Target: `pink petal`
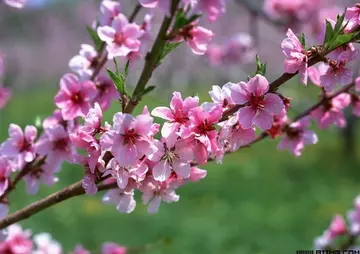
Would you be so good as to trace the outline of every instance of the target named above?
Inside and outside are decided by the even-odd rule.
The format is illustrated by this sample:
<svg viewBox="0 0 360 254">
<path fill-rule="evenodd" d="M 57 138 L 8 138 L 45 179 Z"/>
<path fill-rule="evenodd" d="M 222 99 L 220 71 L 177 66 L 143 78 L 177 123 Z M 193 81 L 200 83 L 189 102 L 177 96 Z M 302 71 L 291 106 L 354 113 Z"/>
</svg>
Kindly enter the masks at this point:
<svg viewBox="0 0 360 254">
<path fill-rule="evenodd" d="M 169 164 L 168 164 L 166 160 L 162 160 L 154 166 L 152 173 L 155 180 L 162 182 L 166 181 L 169 177 L 171 173 L 171 169 Z"/>
<path fill-rule="evenodd" d="M 281 98 L 277 95 L 272 93 L 269 93 L 265 95 L 264 100 L 264 106 L 265 106 L 264 110 L 271 114 L 276 115 L 280 114 L 284 109 L 285 107 L 283 102 Z"/>
<path fill-rule="evenodd" d="M 268 130 L 272 127 L 273 121 L 273 116 L 271 115 L 267 112 L 263 110 L 259 110 L 257 115 L 254 120 L 254 124 L 259 127 L 262 131 Z"/>
<path fill-rule="evenodd" d="M 111 43 L 114 40 L 116 33 L 115 29 L 109 26 L 102 26 L 97 28 L 97 33 L 100 39 L 105 42 L 107 43 Z"/>
<path fill-rule="evenodd" d="M 258 74 L 251 78 L 247 84 L 248 86 L 248 90 L 251 94 L 252 93 L 257 96 L 261 96 L 265 94 L 268 90 L 269 88 L 269 84 L 267 80 L 264 76 Z"/>
<path fill-rule="evenodd" d="M 190 177 L 191 168 L 190 163 L 178 162 L 177 160 L 173 165 L 173 169 L 176 173 L 176 174 L 180 176 L 184 179 L 186 179 Z"/>
<path fill-rule="evenodd" d="M 171 110 L 167 107 L 156 107 L 156 108 L 152 110 L 151 114 L 156 117 L 160 117 L 161 118 L 170 121 L 174 119 L 173 114 Z"/>
<path fill-rule="evenodd" d="M 249 128 L 253 125 L 254 117 L 255 119 L 256 111 L 251 107 L 243 107 L 245 108 L 241 108 L 238 112 L 238 117 L 240 125 L 245 129 Z"/>
</svg>

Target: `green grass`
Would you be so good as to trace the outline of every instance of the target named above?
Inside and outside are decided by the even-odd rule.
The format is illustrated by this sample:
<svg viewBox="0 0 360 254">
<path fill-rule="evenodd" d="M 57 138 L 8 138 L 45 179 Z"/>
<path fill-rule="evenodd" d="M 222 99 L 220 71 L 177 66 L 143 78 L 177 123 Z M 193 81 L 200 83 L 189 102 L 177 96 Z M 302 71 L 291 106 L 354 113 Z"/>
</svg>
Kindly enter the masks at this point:
<svg viewBox="0 0 360 254">
<path fill-rule="evenodd" d="M 97 250 L 103 241 L 113 241 L 129 246 L 140 246 L 167 238 L 171 240 L 152 248 L 148 253 L 169 253 L 180 254 L 201 253 L 214 254 L 223 253 L 230 254 L 295 253 L 295 250 L 311 248 L 314 237 L 320 235 L 327 226 L 334 213 L 343 213 L 352 206 L 352 201 L 359 191 L 358 180 L 360 176 L 358 159 L 345 157 L 341 140 L 336 129 L 319 132 L 319 145 L 307 147 L 302 157 L 296 158 L 287 152 L 276 152 L 276 141 L 270 139 L 226 157 L 223 164 L 211 163 L 204 167 L 208 170 L 208 176 L 200 182 L 186 185 L 178 191 L 181 196 L 179 203 L 162 205 L 158 214 L 148 215 L 144 206 L 139 201 L 135 212 L 129 215 L 124 215 L 117 212 L 115 207 L 102 204 L 100 195 L 93 197 L 78 197 L 59 204 L 22 222 L 23 227 L 31 229 L 34 233 L 49 232 L 62 243 L 66 251 L 80 243 L 92 250 Z M 42 90 L 17 95 L 6 110 L 0 112 L 0 139 L 4 139 L 7 134 L 7 125 L 12 121 L 23 126 L 34 122 L 36 115 L 45 116 L 53 111 L 52 97 L 55 91 Z M 50 188 L 42 186 L 39 194 L 34 197 L 26 195 L 22 184 L 10 197 L 12 211 L 80 179 L 83 171 L 80 167 L 65 165 L 59 176 L 62 182 Z M 169 103 L 166 97 L 160 101 L 154 97 L 146 101 L 150 109 L 157 105 Z M 114 104 L 106 116 L 111 121 L 111 114 L 117 111 L 118 105 Z"/>
</svg>

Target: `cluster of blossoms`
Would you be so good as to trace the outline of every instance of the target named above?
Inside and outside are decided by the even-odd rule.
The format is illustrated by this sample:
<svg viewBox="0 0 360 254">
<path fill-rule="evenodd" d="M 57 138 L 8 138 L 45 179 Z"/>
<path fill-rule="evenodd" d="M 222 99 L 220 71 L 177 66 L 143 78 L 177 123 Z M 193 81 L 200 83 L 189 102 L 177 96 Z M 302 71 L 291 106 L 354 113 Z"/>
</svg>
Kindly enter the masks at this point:
<svg viewBox="0 0 360 254">
<path fill-rule="evenodd" d="M 13 224 L 7 228 L 5 236 L 3 234 L 0 244 L 0 253 L 23 254 L 61 254 L 65 253 L 62 248 L 62 247 L 57 241 L 53 239 L 51 235 L 47 233 L 40 233 L 33 236 L 31 230 L 23 230 L 19 224 Z M 108 254 L 127 254 L 127 248 L 112 242 L 106 242 L 101 246 L 101 251 L 95 253 Z M 70 254 L 90 254 L 93 253 L 86 249 L 81 245 L 77 245 L 73 251 L 67 252 Z"/>
<path fill-rule="evenodd" d="M 282 0 L 265 0 L 263 6 L 265 13 L 275 20 L 278 20 L 286 24 L 286 26 L 296 30 L 302 30 L 310 28 L 315 38 L 318 38 L 318 34 L 322 32 L 322 23 L 324 23 L 324 20 L 328 18 L 336 18 L 337 14 L 342 12 L 342 8 L 335 5 L 329 6 L 328 1 L 322 0 L 296 0 L 292 1 Z"/>
<path fill-rule="evenodd" d="M 334 216 L 330 224 L 329 228 L 324 231 L 322 235 L 316 238 L 314 242 L 315 249 L 326 249 L 324 250 L 333 249 L 339 249 L 337 245 L 342 238 L 342 242 L 340 241 L 342 250 L 355 250 L 360 251 L 359 247 L 356 244 L 356 239 L 360 233 L 360 195 L 354 199 L 354 209 L 349 211 L 347 214 L 347 223 L 343 216 L 338 214 Z"/>
<path fill-rule="evenodd" d="M 359 114 L 359 97 L 354 93 L 342 93 L 332 98 L 324 97 L 324 103 L 296 122 L 292 122 L 286 117 L 291 103 L 289 99 L 272 90 L 267 79 L 258 73 L 246 82 L 233 83 L 229 82 L 222 87 L 214 86 L 210 94 L 212 101 L 200 104 L 198 97 L 188 97 L 183 99 L 180 93 L 174 92 L 169 107 L 157 107 L 150 112 L 145 106 L 141 114 L 135 117 L 126 113 L 115 113 L 112 124 L 103 123 L 103 112 L 109 108 L 111 102 L 120 96 L 111 80 L 102 75 L 98 75 L 99 60 L 121 56 L 126 58 L 130 54 L 139 52 L 144 33 L 149 33 L 151 17 L 141 26 L 130 22 L 121 12 L 120 4 L 114 1 L 104 0 L 101 5 L 102 15 L 99 20 L 97 30 L 100 39 L 106 44 L 107 54 L 102 55 L 90 45 L 83 44 L 79 54 L 71 59 L 69 65 L 77 75 L 70 73 L 64 75 L 60 81 L 60 89 L 54 100 L 58 108 L 52 115 L 43 121 L 42 134 L 38 135 L 35 126 L 26 126 L 24 130 L 12 123 L 9 128 L 9 139 L 0 145 L 1 196 L 11 187 L 10 178 L 11 173 L 31 169 L 24 177 L 28 193 L 33 194 L 37 193 L 40 181 L 50 186 L 58 181 L 56 175 L 64 161 L 83 165 L 85 169 L 83 187 L 90 196 L 98 191 L 98 183 L 105 180 L 105 184 L 117 183 L 118 188 L 110 190 L 103 198 L 104 203 L 115 204 L 120 212 L 129 213 L 134 210 L 136 203 L 134 197 L 136 189 L 141 192 L 143 202 L 148 205 L 148 212 L 156 213 L 161 202 L 175 202 L 180 199 L 175 190 L 189 181 L 197 181 L 205 177 L 206 171 L 196 167 L 214 159 L 220 163 L 227 152 L 232 152 L 255 141 L 256 128 L 273 137 L 284 136 L 277 148 L 289 150 L 297 156 L 301 155 L 303 149 L 306 144 L 315 144 L 318 140 L 316 134 L 309 129 L 310 119 L 314 119 L 322 129 L 332 124 L 343 128 L 346 123 L 342 111 L 350 104 L 354 105 L 355 114 Z M 314 77 L 315 69 L 308 68 L 308 61 L 315 52 L 306 49 L 290 28 L 281 46 L 285 55 L 285 73 L 300 73 L 301 81 L 306 85 L 308 75 Z M 208 39 L 197 33 L 188 38 L 185 34 L 204 29 L 191 23 L 189 27 L 181 28 L 176 37 L 183 36 L 196 54 L 206 50 Z M 337 57 L 339 63 L 329 59 L 321 63 L 332 70 L 337 66 L 344 68 L 344 63 L 354 59 L 357 52 L 350 43 L 333 51 L 328 57 Z M 333 80 L 331 84 L 337 84 L 344 79 L 339 72 L 329 71 L 319 77 L 321 86 L 329 93 L 334 88 L 323 80 Z M 163 4 L 168 1 L 140 1 L 143 6 L 150 8 Z M 153 117 L 163 118 L 165 122 L 162 127 L 154 122 Z M 197 8 L 192 1 L 184 1 L 184 4 Z M 353 9 L 348 9 L 347 14 L 349 20 L 353 20 L 350 14 Z M 357 25 L 356 21 L 351 21 L 349 30 Z M 79 150 L 86 150 L 85 157 Z M 204 6 L 200 0 L 198 6 Z M 234 108 L 238 109 L 229 114 Z"/>
<path fill-rule="evenodd" d="M 254 60 L 255 56 L 254 43 L 252 37 L 248 34 L 243 33 L 239 33 L 234 35 L 225 43 L 221 45 L 217 44 L 209 44 L 206 54 L 211 65 L 217 66 L 241 64 L 247 63 Z"/>
<path fill-rule="evenodd" d="M 267 80 L 263 71 L 259 71 L 245 82 L 228 83 L 221 87 L 213 86 L 210 92 L 211 102 L 200 103 L 198 96 L 184 98 L 179 92 L 174 92 L 169 107 L 157 107 L 150 111 L 145 105 L 140 115 L 133 116 L 123 106 L 123 111 L 115 114 L 110 124 L 103 121 L 103 114 L 115 99 L 130 99 L 126 93 L 120 95 L 114 84 L 116 82 L 99 73 L 109 58 L 124 57 L 129 60 L 140 58 L 145 39 L 150 39 L 151 15 L 146 15 L 142 25 L 135 24 L 132 17 L 126 19 L 118 2 L 105 0 L 101 4 L 101 15 L 94 28 L 94 33 L 102 43 L 96 50 L 92 45 L 83 44 L 79 53 L 68 63 L 74 73 L 67 73 L 60 79 L 60 89 L 53 100 L 58 109 L 42 123 L 41 134 L 34 125 L 23 128 L 13 123 L 9 128 L 9 138 L 0 145 L 0 214 L 6 216 L 8 212 L 8 200 L 4 198 L 15 183 L 9 178 L 14 171 L 23 174 L 28 194 L 36 194 L 40 183 L 51 185 L 59 181 L 56 175 L 64 162 L 79 164 L 84 168 L 83 187 L 87 194 L 92 195 L 98 192 L 100 186 L 115 186 L 104 195 L 102 202 L 115 205 L 119 212 L 131 213 L 136 208 L 135 193 L 140 192 L 143 204 L 148 205 L 148 213 L 157 213 L 161 202 L 178 202 L 179 196 L 175 191 L 185 184 L 203 179 L 208 172 L 198 167 L 212 160 L 221 163 L 226 153 L 235 151 L 256 141 L 256 131 L 262 131 L 262 136 L 283 137 L 277 148 L 289 150 L 297 156 L 301 155 L 305 145 L 317 143 L 318 139 L 315 133 L 309 129 L 311 119 L 315 120 L 320 128 L 326 128 L 332 124 L 338 127 L 344 127 L 346 122 L 342 111 L 352 104 L 355 115 L 360 115 L 360 97 L 356 92 L 360 92 L 360 79 L 355 80 L 356 89 L 333 94 L 335 85 L 348 85 L 352 74 L 347 64 L 357 57 L 357 52 L 351 43 L 343 44 L 326 56 L 322 56 L 321 63 L 309 68 L 309 61 L 320 52 L 317 48 L 306 49 L 290 28 L 281 46 L 286 59 L 284 65 L 286 74 L 299 74 L 302 83 L 307 84 L 308 76 L 324 91 L 321 103 L 293 122 L 286 116 L 290 108 L 290 99 L 280 94 Z M 205 54 L 210 40 L 214 35 L 211 31 L 198 25 L 198 20 L 183 18 L 181 27 L 175 19 L 175 26 L 166 35 L 169 42 L 187 42 L 194 54 Z M 24 232 L 17 226 L 10 226 L 6 238 L 1 244 L 3 249 L 16 253 L 27 253 L 34 248 L 29 232 Z M 182 11 L 189 9 L 207 13 L 209 20 L 214 21 L 225 11 L 224 0 L 172 1 L 181 3 Z M 46 234 L 34 238 L 39 253 L 61 253 L 61 247 Z M 139 0 L 142 6 L 148 8 L 160 7 L 168 15 L 176 16 L 170 9 L 170 0 Z M 345 30 L 348 34 L 359 26 L 357 6 L 347 9 L 345 22 L 349 21 Z M 216 56 L 222 61 L 230 61 L 233 50 L 237 51 L 244 45 L 234 38 L 225 51 Z M 123 247 L 107 244 L 102 253 L 124 253 Z M 154 117 L 164 119 L 162 126 L 154 122 Z M 339 230 L 339 218 L 330 231 Z M 74 253 L 88 253 L 80 247 Z M 156 68 L 156 62 L 149 68 Z"/>
</svg>

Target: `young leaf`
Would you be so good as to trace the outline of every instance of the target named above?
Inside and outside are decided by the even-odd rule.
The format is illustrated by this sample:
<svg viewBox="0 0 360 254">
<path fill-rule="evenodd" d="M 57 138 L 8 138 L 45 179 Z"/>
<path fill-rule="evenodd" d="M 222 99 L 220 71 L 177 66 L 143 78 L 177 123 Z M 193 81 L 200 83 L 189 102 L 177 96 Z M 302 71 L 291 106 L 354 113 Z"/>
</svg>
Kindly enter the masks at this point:
<svg viewBox="0 0 360 254">
<path fill-rule="evenodd" d="M 334 27 L 334 34 L 338 34 L 339 33 L 343 23 L 345 15 L 345 13 L 340 16 L 339 14 L 337 17 L 337 21 Z"/>
<path fill-rule="evenodd" d="M 334 36 L 334 32 L 331 24 L 327 19 L 326 21 L 326 31 L 323 45 L 330 43 Z"/>
<path fill-rule="evenodd" d="M 158 58 L 157 63 L 156 61 L 156 66 L 160 65 L 167 55 L 169 54 L 177 48 L 181 43 L 182 42 L 167 42 L 164 47 L 161 53 Z"/>
<path fill-rule="evenodd" d="M 256 63 L 257 69 L 255 75 L 258 74 L 263 75 L 263 77 L 266 73 L 266 64 L 262 63 L 258 55 L 256 55 Z"/>
<path fill-rule="evenodd" d="M 142 93 L 141 92 L 139 96 L 141 97 L 149 93 L 155 89 L 155 86 L 150 86 L 146 88 L 145 88 Z"/>
<path fill-rule="evenodd" d="M 125 83 L 125 79 L 123 75 L 121 73 L 117 74 L 113 72 L 109 69 L 107 67 L 107 72 L 114 83 L 114 84 L 116 88 L 119 92 L 122 95 L 126 95 Z"/>
<path fill-rule="evenodd" d="M 328 45 L 328 49 L 331 50 L 332 50 L 340 46 L 348 43 L 354 38 L 355 34 L 354 33 L 350 33 L 348 34 L 344 34 L 336 36 L 336 38 Z"/>
<path fill-rule="evenodd" d="M 103 42 L 100 39 L 97 33 L 94 29 L 89 26 L 87 26 L 87 30 L 89 34 L 92 39 L 95 46 L 96 50 L 99 50 L 102 46 Z"/>
</svg>

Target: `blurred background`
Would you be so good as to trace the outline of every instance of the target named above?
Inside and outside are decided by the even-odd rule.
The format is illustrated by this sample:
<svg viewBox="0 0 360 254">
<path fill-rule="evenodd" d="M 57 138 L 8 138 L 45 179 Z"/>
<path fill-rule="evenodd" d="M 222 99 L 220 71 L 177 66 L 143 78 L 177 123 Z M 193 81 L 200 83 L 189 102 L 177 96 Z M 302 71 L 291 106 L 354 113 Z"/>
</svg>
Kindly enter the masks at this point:
<svg viewBox="0 0 360 254">
<path fill-rule="evenodd" d="M 294 253 L 299 249 L 308 249 L 312 247 L 314 238 L 322 233 L 335 213 L 344 213 L 352 207 L 352 200 L 360 191 L 358 180 L 360 176 L 359 132 L 356 128 L 357 121 L 349 113 L 348 127 L 341 131 L 337 129 L 317 130 L 319 141 L 318 145 L 306 147 L 302 156 L 298 158 L 287 152 L 275 150 L 278 140 L 266 140 L 248 149 L 243 149 L 225 158 L 223 164 L 210 163 L 204 167 L 208 172 L 207 177 L 198 183 L 189 184 L 179 189 L 180 202 L 171 204 L 162 204 L 158 215 L 148 215 L 140 200 L 134 213 L 127 215 L 119 214 L 113 206 L 106 206 L 101 201 L 101 193 L 93 197 L 79 197 L 59 204 L 21 223 L 22 227 L 31 229 L 33 233 L 48 232 L 61 243 L 66 253 L 79 242 L 96 254 L 102 242 L 111 241 L 131 247 L 136 247 L 159 242 L 146 253 L 230 253 Z M 19 11 L 0 4 L 0 51 L 4 58 L 5 66 L 4 85 L 12 90 L 13 97 L 5 109 L 0 110 L 0 141 L 6 138 L 9 123 L 16 123 L 22 126 L 35 123 L 36 116 L 45 117 L 51 114 L 55 108 L 53 98 L 58 88 L 58 81 L 64 73 L 69 72 L 68 62 L 79 50 L 81 43 L 92 43 L 84 27 L 97 18 L 100 0 L 28 0 L 27 8 Z M 168 104 L 173 90 L 181 91 L 184 96 L 199 95 L 202 101 L 209 100 L 207 92 L 214 85 L 221 85 L 228 81 L 236 82 L 246 79 L 248 73 L 255 72 L 253 58 L 217 65 L 212 62 L 210 56 L 194 56 L 184 44 L 158 69 L 150 83 L 157 85 L 157 89 L 143 100 L 138 109 L 147 104 L 150 110 L 156 106 Z M 240 32 L 252 36 L 251 46 L 268 65 L 268 79 L 273 80 L 283 72 L 283 56 L 279 45 L 285 36 L 286 24 L 272 20 L 263 11 L 263 1 L 228 1 L 227 12 L 219 20 L 211 24 L 203 20 L 203 25 L 217 33 L 213 43 L 223 44 L 227 38 Z M 23 184 L 10 196 L 12 212 L 34 201 L 81 179 L 84 171 L 78 166 L 65 165 L 59 175 L 60 182 L 53 187 L 42 186 L 39 194 L 33 197 L 26 195 Z M 281 89 L 285 95 L 295 98 L 293 113 L 300 112 L 317 99 L 318 89 L 312 85 L 304 87 L 294 78 Z M 130 84 L 135 81 L 143 68 L 140 60 L 131 69 Z M 337 4 L 341 10 L 355 1 L 334 1 L 325 3 L 332 8 Z M 129 13 L 136 0 L 121 0 L 124 13 Z M 106 115 L 106 120 L 111 121 L 112 115 L 121 108 L 115 101 Z M 154 32 L 162 18 L 160 13 L 155 13 Z M 306 28 L 309 33 L 314 32 Z"/>
</svg>

